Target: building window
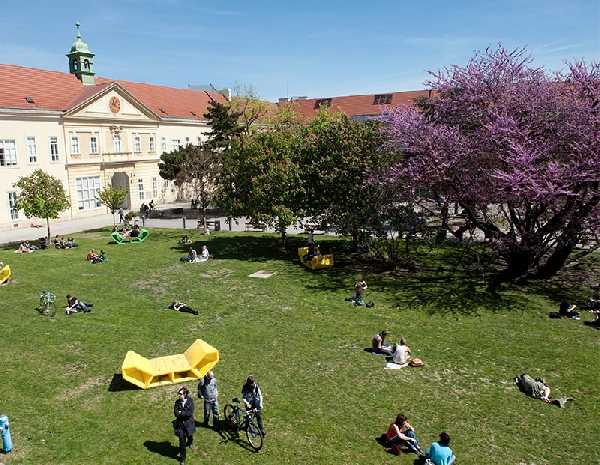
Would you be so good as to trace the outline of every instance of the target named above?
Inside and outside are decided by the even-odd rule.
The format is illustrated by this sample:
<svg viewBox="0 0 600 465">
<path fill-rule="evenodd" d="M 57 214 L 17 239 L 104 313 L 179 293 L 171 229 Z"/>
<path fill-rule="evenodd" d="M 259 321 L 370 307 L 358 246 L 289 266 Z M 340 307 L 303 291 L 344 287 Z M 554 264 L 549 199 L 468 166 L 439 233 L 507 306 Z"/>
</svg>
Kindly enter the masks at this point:
<svg viewBox="0 0 600 465">
<path fill-rule="evenodd" d="M 158 185 L 157 178 L 152 178 L 152 194 L 153 198 L 157 198 L 158 196 Z"/>
<path fill-rule="evenodd" d="M 76 178 L 76 190 L 78 206 L 78 210 L 87 210 L 96 208 L 102 205 L 96 200 L 96 196 L 100 190 L 100 177 L 98 176 L 92 177 Z"/>
<path fill-rule="evenodd" d="M 202 139 L 199 135 L 197 138 L 197 146 L 202 146 Z"/>
<path fill-rule="evenodd" d="M 391 104 L 392 100 L 393 94 L 382 94 L 380 95 L 375 95 L 373 105 L 378 105 Z"/>
<path fill-rule="evenodd" d="M 121 151 L 121 138 L 119 134 L 114 134 L 113 137 L 113 149 L 114 153 L 120 153 Z"/>
<path fill-rule="evenodd" d="M 57 137 L 50 137 L 50 147 L 51 161 L 54 162 L 58 162 L 59 160 L 58 141 Z"/>
<path fill-rule="evenodd" d="M 95 136 L 90 136 L 90 153 L 92 154 L 96 154 L 100 153 L 98 151 L 97 137 Z"/>
<path fill-rule="evenodd" d="M 162 137 L 162 151 L 165 152 L 167 151 L 167 141 L 166 137 Z"/>
<path fill-rule="evenodd" d="M 12 220 L 17 220 L 18 218 L 18 212 L 15 208 L 16 196 L 17 198 L 16 192 L 8 192 L 8 203 L 9 219 Z"/>
<path fill-rule="evenodd" d="M 142 151 L 141 146 L 141 139 L 139 135 L 135 135 L 137 136 L 134 136 L 134 151 L 138 153 Z"/>
<path fill-rule="evenodd" d="M 325 98 L 323 99 L 316 99 L 314 108 L 317 109 L 323 108 L 327 108 L 331 107 L 332 99 L 333 98 Z"/>
<path fill-rule="evenodd" d="M 72 154 L 76 155 L 80 154 L 79 141 L 77 136 L 72 136 L 71 139 L 71 146 Z"/>
<path fill-rule="evenodd" d="M 163 186 L 165 189 L 169 187 L 169 180 L 165 179 L 164 178 Z"/>
<path fill-rule="evenodd" d="M 155 146 L 155 140 L 154 136 L 150 136 L 149 139 L 149 152 L 154 152 L 156 151 Z"/>
<path fill-rule="evenodd" d="M 190 137 L 186 137 L 186 146 L 190 144 Z"/>
<path fill-rule="evenodd" d="M 179 139 L 172 139 L 172 151 L 177 151 L 180 147 L 181 143 Z"/>
<path fill-rule="evenodd" d="M 143 179 L 138 179 L 138 196 L 139 200 L 143 200 L 145 199 L 144 192 L 144 188 Z"/>
<path fill-rule="evenodd" d="M 37 163 L 37 151 L 35 137 L 26 137 L 28 159 L 29 163 Z"/>
<path fill-rule="evenodd" d="M 17 161 L 16 148 L 15 140 L 0 140 L 0 166 L 12 166 L 17 165 Z"/>
</svg>

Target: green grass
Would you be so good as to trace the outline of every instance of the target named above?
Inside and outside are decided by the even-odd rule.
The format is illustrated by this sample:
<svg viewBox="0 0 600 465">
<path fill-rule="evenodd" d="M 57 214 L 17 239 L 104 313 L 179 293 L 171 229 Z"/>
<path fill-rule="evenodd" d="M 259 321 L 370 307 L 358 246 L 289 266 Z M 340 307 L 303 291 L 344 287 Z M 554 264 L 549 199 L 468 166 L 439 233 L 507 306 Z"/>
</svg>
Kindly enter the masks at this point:
<svg viewBox="0 0 600 465">
<path fill-rule="evenodd" d="M 178 385 L 147 389 L 110 389 L 128 349 L 152 358 L 182 352 L 198 337 L 219 349 L 221 359 L 214 369 L 219 385 L 221 407 L 239 393 L 247 375 L 254 374 L 265 396 L 264 420 L 268 433 L 263 450 L 256 454 L 244 447 L 245 441 L 232 441 L 200 426 L 187 463 L 333 463 L 419 463 L 414 455 L 391 456 L 376 440 L 398 413 L 406 414 L 423 445 L 428 446 L 443 430 L 449 432 L 458 463 L 553 464 L 598 463 L 597 434 L 600 426 L 598 380 L 599 331 L 582 324 L 592 316 L 583 312 L 581 321 L 548 319 L 547 315 L 567 292 L 576 296 L 580 304 L 588 293 L 597 259 L 587 261 L 588 269 L 567 271 L 552 281 L 520 287 L 506 285 L 495 295 L 486 294 L 481 269 L 457 245 L 421 252 L 419 272 L 397 276 L 354 263 L 347 240 L 321 237 L 322 251 L 335 253 L 336 267 L 314 273 L 300 264 L 295 250 L 306 237 L 290 237 L 288 252 L 281 250 L 277 235 L 221 232 L 195 241 L 198 251 L 204 242 L 216 259 L 195 265 L 178 262 L 189 246 L 178 245 L 182 230 L 153 230 L 145 244 L 108 244 L 109 229 L 78 234 L 77 249 L 40 251 L 24 255 L 12 255 L 12 248 L 5 247 L 1 258 L 12 267 L 11 283 L 1 288 L 0 334 L 2 343 L 0 371 L 0 412 L 10 416 L 14 451 L 0 459 L 5 464 L 174 463 L 177 441 L 170 424 Z M 415 356 L 425 360 L 426 367 L 384 371 L 385 359 L 365 352 L 374 334 L 388 328 L 393 342 L 405 337 Z M 525 372 L 547 378 L 554 396 L 570 395 L 576 399 L 563 409 L 526 397 L 513 385 L 513 376 Z M 354 281 L 365 278 L 369 284 L 367 299 L 375 301 L 376 308 L 350 308 L 343 298 L 351 295 Z M 42 288 L 57 294 L 60 307 L 54 320 L 37 313 L 36 308 Z M 64 315 L 67 292 L 95 305 L 89 314 Z M 91 265 L 84 258 L 91 247 L 108 251 L 109 262 Z M 177 298 L 200 312 L 199 316 L 170 311 L 166 307 Z M 255 279 L 247 275 L 259 270 L 277 271 L 270 279 Z M 202 403 L 196 399 L 196 420 L 202 420 Z M 198 383 L 186 383 L 194 394 Z"/>
</svg>

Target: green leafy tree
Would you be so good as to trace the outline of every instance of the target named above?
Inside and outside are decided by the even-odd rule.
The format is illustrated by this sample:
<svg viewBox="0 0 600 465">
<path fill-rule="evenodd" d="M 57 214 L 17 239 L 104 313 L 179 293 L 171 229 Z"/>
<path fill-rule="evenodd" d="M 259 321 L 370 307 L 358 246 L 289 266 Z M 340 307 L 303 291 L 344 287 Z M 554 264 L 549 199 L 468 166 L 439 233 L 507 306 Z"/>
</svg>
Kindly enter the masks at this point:
<svg viewBox="0 0 600 465">
<path fill-rule="evenodd" d="M 231 106 L 222 104 L 211 98 L 210 99 L 209 106 L 203 116 L 208 119 L 208 124 L 211 128 L 209 144 L 216 148 L 221 147 L 228 147 L 231 140 L 238 136 L 242 132 L 242 128 L 238 122 L 241 113 L 237 111 L 232 110 Z"/>
<path fill-rule="evenodd" d="M 123 203 L 127 197 L 128 191 L 121 185 L 118 190 L 110 186 L 109 186 L 102 190 L 97 193 L 96 198 L 97 201 L 109 208 L 113 216 L 113 224 L 116 225 L 115 212 Z"/>
<path fill-rule="evenodd" d="M 246 134 L 250 134 L 252 125 L 258 122 L 268 114 L 270 109 L 271 104 L 261 99 L 253 85 L 238 85 L 233 88 L 237 95 L 232 99 L 231 106 L 232 114 L 238 114 L 238 120 Z"/>
<path fill-rule="evenodd" d="M 33 217 L 46 219 L 48 237 L 51 237 L 50 226 L 49 219 L 57 219 L 59 213 L 66 210 L 70 204 L 67 194 L 61 181 L 48 174 L 41 170 L 36 170 L 31 175 L 20 177 L 18 182 L 14 183 L 13 187 L 20 189 L 15 202 L 15 209 L 19 210 L 23 210 L 27 218 Z"/>
<path fill-rule="evenodd" d="M 371 216 L 378 211 L 380 205 L 386 205 L 388 196 L 378 186 L 372 185 L 365 187 L 366 172 L 371 168 L 385 166 L 387 162 L 380 149 L 384 139 L 380 129 L 380 123 L 370 121 L 364 122 L 356 122 L 342 113 L 331 113 L 326 109 L 322 109 L 310 124 L 304 127 L 302 162 L 304 167 L 303 186 L 306 191 L 304 201 L 305 213 L 317 222 L 323 221 L 335 225 L 345 234 L 352 235 L 357 245 L 358 234 L 368 223 Z"/>
<path fill-rule="evenodd" d="M 218 204 L 233 217 L 247 216 L 254 221 L 262 221 L 275 228 L 281 233 L 283 248 L 286 244 L 286 228 L 296 221 L 301 211 L 301 200 L 303 193 L 301 185 L 301 167 L 298 162 L 298 154 L 301 143 L 298 130 L 274 126 L 271 130 L 254 134 L 245 134 L 232 142 L 231 156 L 225 164 L 218 185 Z"/>
</svg>

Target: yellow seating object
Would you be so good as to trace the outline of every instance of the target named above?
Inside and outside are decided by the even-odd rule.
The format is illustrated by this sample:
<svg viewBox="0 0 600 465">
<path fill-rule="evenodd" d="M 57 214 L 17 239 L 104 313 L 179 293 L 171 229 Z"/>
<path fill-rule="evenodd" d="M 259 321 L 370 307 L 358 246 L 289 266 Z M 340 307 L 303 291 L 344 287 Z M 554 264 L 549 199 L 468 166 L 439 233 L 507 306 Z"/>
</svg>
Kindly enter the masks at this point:
<svg viewBox="0 0 600 465">
<path fill-rule="evenodd" d="M 11 271 L 9 265 L 5 265 L 0 271 L 0 284 L 2 284 L 6 283 L 9 279 L 11 275 Z"/>
<path fill-rule="evenodd" d="M 325 255 L 319 255 L 314 257 L 309 261 L 303 262 L 304 265 L 314 270 L 328 268 L 332 268 L 334 264 L 333 254 L 327 254 Z M 298 250 L 298 254 L 301 260 L 303 260 L 303 257 L 308 253 L 309 247 L 299 247 Z"/>
<path fill-rule="evenodd" d="M 133 351 L 128 351 L 122 365 L 122 375 L 125 380 L 144 389 L 163 385 L 174 384 L 200 378 L 213 368 L 219 360 L 219 351 L 201 339 L 197 339 L 183 354 L 179 354 L 151 359 L 147 359 Z"/>
</svg>

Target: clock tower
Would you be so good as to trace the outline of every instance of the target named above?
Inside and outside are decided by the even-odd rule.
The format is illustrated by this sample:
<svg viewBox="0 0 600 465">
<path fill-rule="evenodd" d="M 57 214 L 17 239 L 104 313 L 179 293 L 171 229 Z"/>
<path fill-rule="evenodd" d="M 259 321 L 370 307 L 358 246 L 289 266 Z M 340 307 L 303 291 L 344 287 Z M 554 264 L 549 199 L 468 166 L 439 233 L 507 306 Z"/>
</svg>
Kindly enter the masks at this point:
<svg viewBox="0 0 600 465">
<path fill-rule="evenodd" d="M 71 74 L 75 74 L 81 81 L 85 85 L 95 85 L 93 65 L 93 60 L 94 54 L 89 50 L 88 45 L 81 40 L 80 27 L 80 23 L 76 22 L 77 32 L 77 41 L 72 46 L 70 52 L 66 55 L 69 59 L 69 70 Z"/>
</svg>

